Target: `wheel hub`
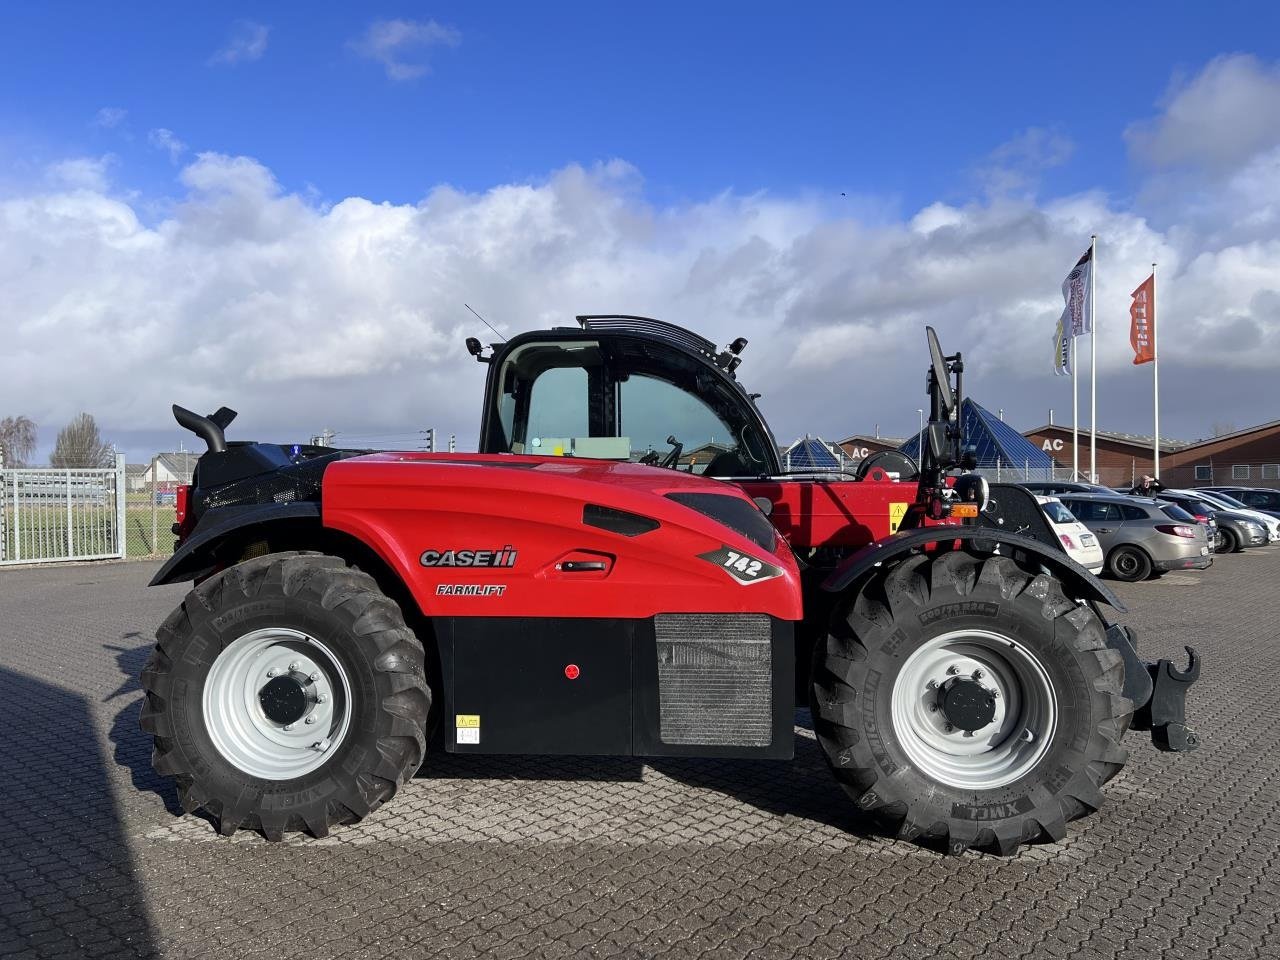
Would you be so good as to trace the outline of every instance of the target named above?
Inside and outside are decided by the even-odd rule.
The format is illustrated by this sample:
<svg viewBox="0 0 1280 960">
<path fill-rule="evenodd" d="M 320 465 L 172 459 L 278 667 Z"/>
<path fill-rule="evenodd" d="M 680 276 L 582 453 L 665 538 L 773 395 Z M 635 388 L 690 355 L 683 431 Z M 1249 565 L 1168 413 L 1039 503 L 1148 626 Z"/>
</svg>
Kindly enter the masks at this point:
<svg viewBox="0 0 1280 960">
<path fill-rule="evenodd" d="M 984 728 L 992 722 L 996 713 L 996 699 L 993 692 L 971 677 L 955 677 L 945 682 L 939 690 L 938 705 L 947 722 L 960 730 L 972 733 Z"/>
<path fill-rule="evenodd" d="M 947 632 L 923 642 L 905 661 L 892 687 L 891 706 L 895 736 L 911 763 L 931 779 L 953 786 L 973 790 L 994 789 L 1015 781 L 1035 767 L 1051 745 L 1058 723 L 1057 696 L 1043 664 L 1030 648 L 1014 637 L 991 630 L 970 628 Z"/>
<path fill-rule="evenodd" d="M 305 716 L 315 701 L 313 692 L 309 692 L 307 678 L 291 673 L 289 675 L 277 676 L 269 680 L 258 692 L 259 703 L 264 713 L 269 720 L 282 725 L 295 723 Z"/>
<path fill-rule="evenodd" d="M 352 683 L 341 660 L 319 639 L 287 627 L 255 630 L 228 644 L 214 661 L 205 682 L 203 709 L 206 728 L 216 750 L 243 773 L 273 781 L 289 780 L 315 770 L 330 760 L 352 726 Z"/>
</svg>

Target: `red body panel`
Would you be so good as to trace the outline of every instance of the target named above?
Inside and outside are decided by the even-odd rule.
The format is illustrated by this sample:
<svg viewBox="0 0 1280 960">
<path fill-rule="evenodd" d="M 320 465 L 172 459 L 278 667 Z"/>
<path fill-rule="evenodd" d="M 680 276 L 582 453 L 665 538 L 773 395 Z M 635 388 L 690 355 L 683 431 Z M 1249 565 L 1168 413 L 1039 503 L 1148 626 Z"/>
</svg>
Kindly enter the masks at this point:
<svg viewBox="0 0 1280 960">
<path fill-rule="evenodd" d="M 801 479 L 741 481 L 737 483 L 750 497 L 765 497 L 774 504 L 770 520 L 794 548 L 827 547 L 859 547 L 883 538 L 896 531 L 905 513 L 915 499 L 917 488 L 914 482 L 864 480 L 859 482 Z"/>
<path fill-rule="evenodd" d="M 799 570 L 783 539 L 768 552 L 740 533 L 664 496 L 671 492 L 702 492 L 747 499 L 737 487 L 670 470 L 625 463 L 552 457 L 386 453 L 337 461 L 326 470 L 322 492 L 323 524 L 352 535 L 376 550 L 403 579 L 428 615 L 572 618 L 603 617 L 646 618 L 659 613 L 728 612 L 764 613 L 789 621 L 803 616 Z M 588 503 L 658 520 L 659 528 L 630 537 L 583 524 L 583 507 Z M 779 575 L 744 584 L 719 566 L 698 556 L 723 547 L 775 566 Z M 512 566 L 423 566 L 423 551 L 502 551 L 509 546 L 517 552 Z M 566 573 L 560 563 L 605 558 L 606 569 Z"/>
</svg>

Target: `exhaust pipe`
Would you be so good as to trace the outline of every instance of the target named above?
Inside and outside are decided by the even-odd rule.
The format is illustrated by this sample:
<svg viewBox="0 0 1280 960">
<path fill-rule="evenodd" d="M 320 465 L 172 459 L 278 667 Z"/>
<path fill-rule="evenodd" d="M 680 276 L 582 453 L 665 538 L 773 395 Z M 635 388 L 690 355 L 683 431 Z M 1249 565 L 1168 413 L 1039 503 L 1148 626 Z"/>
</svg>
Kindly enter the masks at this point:
<svg viewBox="0 0 1280 960">
<path fill-rule="evenodd" d="M 174 416 L 179 425 L 192 432 L 205 441 L 208 453 L 218 453 L 226 450 L 225 429 L 236 417 L 236 411 L 226 407 L 221 407 L 214 413 L 207 416 L 202 416 L 174 403 L 172 410 Z"/>
</svg>

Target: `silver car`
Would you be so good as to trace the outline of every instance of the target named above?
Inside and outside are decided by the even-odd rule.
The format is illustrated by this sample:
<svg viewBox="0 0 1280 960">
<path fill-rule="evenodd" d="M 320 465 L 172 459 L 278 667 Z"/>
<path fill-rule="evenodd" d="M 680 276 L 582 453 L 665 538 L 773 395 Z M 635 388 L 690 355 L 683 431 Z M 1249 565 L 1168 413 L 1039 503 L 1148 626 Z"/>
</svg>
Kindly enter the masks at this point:
<svg viewBox="0 0 1280 960">
<path fill-rule="evenodd" d="M 1177 504 L 1159 502 L 1153 499 L 1101 493 L 1063 493 L 1059 498 L 1075 517 L 1096 535 L 1106 557 L 1106 572 L 1116 579 L 1131 582 L 1158 576 L 1170 570 L 1206 568 L 1212 564 L 1211 546 L 1205 528 Z"/>
</svg>

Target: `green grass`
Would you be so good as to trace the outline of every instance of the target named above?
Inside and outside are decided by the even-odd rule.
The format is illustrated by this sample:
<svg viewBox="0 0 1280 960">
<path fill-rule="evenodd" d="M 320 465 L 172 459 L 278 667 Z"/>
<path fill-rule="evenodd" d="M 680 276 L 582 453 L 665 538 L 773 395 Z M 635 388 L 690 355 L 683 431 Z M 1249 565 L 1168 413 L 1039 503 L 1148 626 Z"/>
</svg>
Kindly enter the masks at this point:
<svg viewBox="0 0 1280 960">
<path fill-rule="evenodd" d="M 21 559 L 31 561 L 66 556 L 68 543 L 68 518 L 65 506 L 32 508 L 24 504 L 16 525 L 13 507 L 4 509 L 4 539 L 0 559 L 17 559 L 17 546 L 21 546 Z M 174 540 L 170 528 L 175 519 L 172 505 L 158 505 L 154 516 L 146 494 L 129 496 L 126 508 L 126 557 L 171 556 Z M 109 506 L 91 505 L 73 505 L 70 517 L 71 542 L 80 555 L 110 553 L 114 550 L 115 513 Z"/>
</svg>

